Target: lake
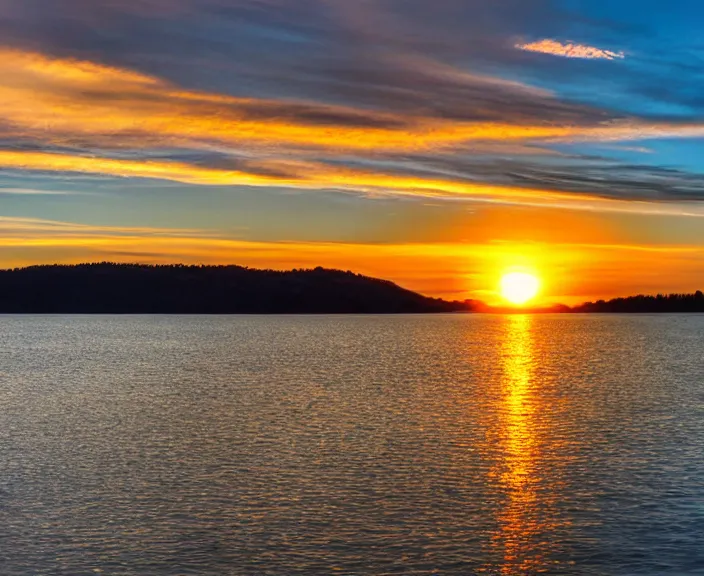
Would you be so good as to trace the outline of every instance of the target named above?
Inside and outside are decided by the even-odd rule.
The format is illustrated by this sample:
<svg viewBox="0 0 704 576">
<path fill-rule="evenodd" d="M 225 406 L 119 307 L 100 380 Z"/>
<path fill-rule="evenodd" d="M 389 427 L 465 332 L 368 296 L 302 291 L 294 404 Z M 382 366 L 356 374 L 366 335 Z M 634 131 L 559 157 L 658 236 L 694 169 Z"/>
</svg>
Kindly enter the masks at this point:
<svg viewBox="0 0 704 576">
<path fill-rule="evenodd" d="M 30 575 L 418 575 L 445 574 L 675 575 L 704 574 L 704 316 L 543 315 L 533 316 L 439 315 L 435 316 L 145 317 L 0 316 L 0 575 Z"/>
</svg>

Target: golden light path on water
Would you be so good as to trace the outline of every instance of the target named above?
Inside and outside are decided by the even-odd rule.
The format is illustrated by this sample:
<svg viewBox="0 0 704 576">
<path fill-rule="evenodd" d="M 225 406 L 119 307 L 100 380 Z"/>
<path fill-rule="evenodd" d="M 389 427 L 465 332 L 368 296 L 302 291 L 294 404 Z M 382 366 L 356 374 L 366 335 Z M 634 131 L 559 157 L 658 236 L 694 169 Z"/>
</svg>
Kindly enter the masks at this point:
<svg viewBox="0 0 704 576">
<path fill-rule="evenodd" d="M 502 382 L 501 431 L 503 460 L 498 463 L 498 478 L 506 497 L 505 504 L 498 514 L 498 530 L 494 537 L 494 546 L 503 552 L 502 574 L 522 574 L 539 572 L 545 561 L 544 548 L 545 542 L 541 542 L 541 532 L 547 531 L 537 492 L 539 483 L 537 468 L 540 457 L 540 449 L 537 437 L 535 418 L 539 403 L 534 387 L 535 357 L 532 329 L 533 318 L 529 315 L 515 315 L 506 318 L 506 331 L 502 353 Z"/>
</svg>

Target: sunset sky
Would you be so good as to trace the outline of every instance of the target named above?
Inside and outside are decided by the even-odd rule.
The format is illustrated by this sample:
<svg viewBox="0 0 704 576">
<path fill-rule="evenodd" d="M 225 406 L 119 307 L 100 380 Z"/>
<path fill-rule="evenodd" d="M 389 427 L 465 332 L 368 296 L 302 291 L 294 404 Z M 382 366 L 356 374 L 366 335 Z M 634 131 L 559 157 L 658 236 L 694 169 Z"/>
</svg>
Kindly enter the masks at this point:
<svg viewBox="0 0 704 576">
<path fill-rule="evenodd" d="M 227 263 L 282 269 L 323 265 L 378 276 L 433 296 L 495 300 L 500 274 L 518 268 L 536 272 L 543 280 L 542 302 L 572 302 L 637 293 L 692 291 L 704 287 L 704 5 L 693 0 L 167 0 L 0 0 L 0 267 L 92 261 Z"/>
</svg>

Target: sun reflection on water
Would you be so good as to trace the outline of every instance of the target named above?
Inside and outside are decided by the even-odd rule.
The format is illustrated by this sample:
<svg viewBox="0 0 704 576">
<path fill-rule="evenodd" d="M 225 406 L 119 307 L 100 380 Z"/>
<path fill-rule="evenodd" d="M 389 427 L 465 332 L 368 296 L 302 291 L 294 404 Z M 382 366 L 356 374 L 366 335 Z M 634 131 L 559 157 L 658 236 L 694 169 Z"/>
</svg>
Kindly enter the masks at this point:
<svg viewBox="0 0 704 576">
<path fill-rule="evenodd" d="M 535 397 L 534 386 L 535 359 L 531 331 L 533 319 L 528 315 L 519 315 L 506 318 L 508 324 L 502 352 L 502 398 L 500 427 L 503 457 L 498 464 L 497 474 L 502 491 L 505 495 L 505 502 L 498 515 L 498 530 L 494 538 L 495 547 L 503 551 L 502 574 L 525 574 L 539 571 L 544 562 L 542 535 L 546 529 L 539 514 L 537 465 L 539 458 L 539 447 L 535 430 L 536 405 L 539 400 Z"/>
</svg>

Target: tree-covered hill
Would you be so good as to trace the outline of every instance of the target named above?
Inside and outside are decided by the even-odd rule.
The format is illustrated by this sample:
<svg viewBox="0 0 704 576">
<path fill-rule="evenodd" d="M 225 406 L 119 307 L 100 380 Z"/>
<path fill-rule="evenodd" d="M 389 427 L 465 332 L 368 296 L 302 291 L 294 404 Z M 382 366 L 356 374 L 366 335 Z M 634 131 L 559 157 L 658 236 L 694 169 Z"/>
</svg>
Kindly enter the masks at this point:
<svg viewBox="0 0 704 576">
<path fill-rule="evenodd" d="M 101 263 L 95 264 L 37 266 L 0 271 L 0 313 L 30 312 L 35 313 L 327 313 L 422 313 L 467 310 L 468 304 L 430 298 L 402 288 L 391 282 L 342 271 L 319 268 L 284 272 L 232 266 L 147 265 Z"/>
</svg>

